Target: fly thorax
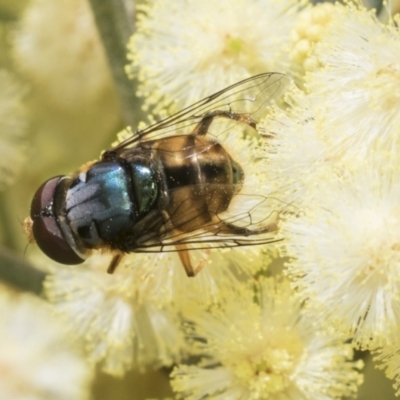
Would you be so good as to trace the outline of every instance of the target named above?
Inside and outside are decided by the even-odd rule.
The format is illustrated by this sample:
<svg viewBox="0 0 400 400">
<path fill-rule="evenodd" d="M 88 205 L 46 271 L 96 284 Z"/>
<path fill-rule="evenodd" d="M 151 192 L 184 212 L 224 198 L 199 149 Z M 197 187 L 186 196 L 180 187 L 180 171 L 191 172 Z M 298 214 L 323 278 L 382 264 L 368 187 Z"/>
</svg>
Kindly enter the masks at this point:
<svg viewBox="0 0 400 400">
<path fill-rule="evenodd" d="M 131 187 L 129 172 L 119 162 L 100 162 L 95 164 L 88 170 L 79 174 L 73 181 L 66 195 L 66 216 L 73 231 L 87 247 L 95 248 L 104 244 L 112 242 L 129 230 L 134 223 L 137 211 Z"/>
<path fill-rule="evenodd" d="M 137 161 L 129 164 L 129 169 L 133 193 L 136 205 L 136 217 L 140 219 L 148 214 L 156 205 L 159 192 L 157 176 L 153 168 L 150 164 L 150 162 L 142 161 Z"/>
</svg>

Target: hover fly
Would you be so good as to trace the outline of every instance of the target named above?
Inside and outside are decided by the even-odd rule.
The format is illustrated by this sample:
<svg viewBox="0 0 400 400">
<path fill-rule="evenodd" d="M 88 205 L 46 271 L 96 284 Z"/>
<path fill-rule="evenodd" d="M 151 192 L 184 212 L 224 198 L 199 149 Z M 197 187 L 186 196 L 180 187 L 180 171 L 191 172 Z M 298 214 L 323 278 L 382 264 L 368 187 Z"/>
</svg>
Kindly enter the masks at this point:
<svg viewBox="0 0 400 400">
<path fill-rule="evenodd" d="M 240 194 L 245 177 L 243 169 L 239 162 L 233 159 L 215 137 L 215 120 L 225 120 L 228 133 L 231 125 L 241 125 L 256 130 L 258 122 L 271 100 L 280 96 L 290 80 L 280 73 L 264 73 L 239 82 L 204 99 L 163 120 L 135 133 L 119 144 L 103 153 L 100 160 L 84 166 L 73 176 L 56 176 L 45 182 L 37 191 L 32 200 L 30 218 L 27 224 L 33 238 L 47 256 L 62 264 L 78 264 L 83 262 L 93 249 L 108 249 L 115 254 L 107 272 L 112 273 L 125 253 L 136 252 L 148 252 L 177 251 L 188 276 L 193 276 L 199 271 L 191 265 L 188 248 L 228 247 L 259 244 L 271 241 L 262 235 L 276 229 L 276 224 L 260 219 L 253 221 L 253 213 L 257 205 L 241 214 L 225 217 L 233 199 Z"/>
</svg>

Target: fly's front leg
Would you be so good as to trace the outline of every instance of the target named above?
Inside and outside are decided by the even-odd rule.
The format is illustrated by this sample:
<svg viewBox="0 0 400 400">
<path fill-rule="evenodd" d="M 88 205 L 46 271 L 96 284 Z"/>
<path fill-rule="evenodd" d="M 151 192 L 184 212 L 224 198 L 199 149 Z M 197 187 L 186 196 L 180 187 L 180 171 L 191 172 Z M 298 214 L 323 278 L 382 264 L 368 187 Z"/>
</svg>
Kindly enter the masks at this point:
<svg viewBox="0 0 400 400">
<path fill-rule="evenodd" d="M 119 253 L 118 253 L 114 255 L 107 270 L 108 275 L 109 274 L 113 274 L 115 270 L 119 264 L 122 259 L 124 255 L 125 254 Z"/>
<path fill-rule="evenodd" d="M 229 119 L 244 123 L 248 125 L 254 129 L 256 129 L 257 125 L 257 121 L 252 118 L 249 114 L 241 113 L 236 113 L 229 111 L 216 110 L 206 114 L 196 126 L 192 134 L 195 135 L 206 135 L 211 124 L 215 118 L 220 118 L 220 117 Z"/>
</svg>

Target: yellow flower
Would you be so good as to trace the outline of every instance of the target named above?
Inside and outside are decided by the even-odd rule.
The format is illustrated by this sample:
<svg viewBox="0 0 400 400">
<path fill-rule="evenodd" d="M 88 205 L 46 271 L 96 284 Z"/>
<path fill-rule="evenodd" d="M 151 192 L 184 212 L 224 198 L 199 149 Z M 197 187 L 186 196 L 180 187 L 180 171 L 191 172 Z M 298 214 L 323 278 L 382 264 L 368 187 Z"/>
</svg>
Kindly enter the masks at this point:
<svg viewBox="0 0 400 400">
<path fill-rule="evenodd" d="M 145 105 L 156 105 L 156 112 L 165 107 L 172 106 L 173 110 L 178 110 L 199 100 L 211 93 L 243 79 L 262 72 L 275 71 L 284 72 L 287 68 L 288 55 L 284 48 L 289 42 L 290 31 L 296 18 L 299 8 L 298 2 L 293 0 L 252 0 L 218 1 L 214 0 L 205 2 L 183 1 L 169 2 L 164 0 L 149 1 L 140 7 L 137 29 L 129 44 L 129 57 L 133 63 L 128 69 L 131 75 L 138 76 L 140 83 L 138 94 L 145 98 Z"/>
<path fill-rule="evenodd" d="M 0 376 L 0 398 L 18 400 L 53 400 L 90 399 L 90 384 L 92 376 L 92 370 L 77 350 L 61 325 L 54 317 L 51 310 L 47 304 L 31 295 L 21 295 L 13 294 L 1 286 L 0 297 L 0 367 L 2 372 Z"/>
<path fill-rule="evenodd" d="M 309 299 L 310 306 L 329 327 L 354 337 L 354 343 L 363 348 L 389 342 L 396 336 L 400 322 L 398 307 L 400 291 L 400 254 L 399 250 L 400 236 L 400 208 L 397 200 L 400 193 L 400 174 L 396 154 L 391 163 L 389 159 L 360 161 L 352 166 L 346 165 L 347 170 L 325 174 L 325 181 L 320 180 L 316 186 L 307 197 L 298 216 L 288 216 L 283 225 L 282 235 L 286 238 L 287 255 L 291 258 L 288 267 L 290 276 L 295 277 L 302 299 Z"/>
<path fill-rule="evenodd" d="M 351 148 L 362 156 L 379 148 L 385 151 L 392 151 L 394 146 L 399 150 L 400 143 L 397 130 L 400 125 L 400 115 L 398 111 L 400 104 L 400 34 L 397 27 L 380 23 L 373 13 L 363 8 L 352 5 L 343 6 L 337 3 L 332 7 L 331 20 L 322 38 L 315 47 L 314 56 L 315 62 L 323 66 L 306 76 L 305 85 L 319 104 L 332 128 L 327 130 L 326 137 L 330 139 L 331 147 L 339 152 Z M 349 158 L 353 156 L 350 151 Z"/>
<path fill-rule="evenodd" d="M 400 358 L 399 341 L 397 337 L 397 340 L 387 345 L 380 349 L 374 350 L 374 361 L 378 362 L 377 369 L 385 369 L 385 373 L 388 378 L 394 380 L 395 382 L 393 385 L 396 391 L 396 396 L 400 396 Z"/>
<path fill-rule="evenodd" d="M 86 264 L 78 268 L 60 267 L 54 268 L 53 274 L 49 276 L 45 284 L 46 295 L 60 314 L 64 317 L 72 335 L 85 342 L 85 346 L 89 359 L 94 362 L 99 362 L 103 371 L 120 377 L 129 369 L 133 367 L 143 370 L 148 366 L 158 367 L 170 365 L 180 359 L 182 350 L 184 346 L 183 335 L 179 330 L 180 324 L 178 317 L 165 308 L 157 305 L 148 294 L 154 288 L 146 282 L 148 270 L 140 266 L 143 259 L 138 258 L 138 269 L 141 273 L 132 273 L 121 265 L 113 276 L 105 273 L 110 256 L 93 255 Z"/>
<path fill-rule="evenodd" d="M 326 336 L 320 333 L 313 320 L 302 314 L 300 304 L 292 292 L 288 283 L 271 279 L 262 279 L 254 285 L 254 291 L 243 288 L 226 292 L 224 300 L 217 306 L 194 316 L 191 320 L 194 329 L 187 334 L 192 339 L 195 355 L 202 355 L 202 361 L 197 365 L 180 365 L 172 372 L 172 386 L 178 397 L 184 399 L 197 400 L 207 397 L 211 398 L 248 399 L 335 399 L 355 393 L 362 379 L 356 370 L 360 365 L 349 361 L 352 356 L 351 347 L 333 336 Z"/>
<path fill-rule="evenodd" d="M 263 145 L 263 154 L 262 158 L 266 183 L 266 193 L 276 198 L 292 212 L 298 213 L 299 209 L 293 210 L 291 206 L 298 208 L 304 203 L 307 193 L 324 178 L 325 170 L 331 170 L 341 159 L 334 155 L 334 151 L 325 137 L 325 132 L 332 132 L 332 128 L 322 112 L 318 103 L 312 94 L 307 95 L 293 84 L 285 94 L 285 100 L 288 106 L 285 110 L 274 104 L 269 115 L 260 123 L 260 132 L 268 138 Z"/>
<path fill-rule="evenodd" d="M 315 44 L 322 39 L 324 33 L 326 28 L 329 23 L 333 9 L 333 5 L 330 3 L 320 3 L 301 12 L 293 30 L 291 39 L 292 43 L 292 47 L 290 57 L 293 63 L 293 68 L 298 67 L 298 73 L 302 74 L 306 71 L 312 71 L 320 66 L 315 58 L 310 57 Z"/>
<path fill-rule="evenodd" d="M 114 103 L 109 101 L 115 96 L 110 72 L 89 5 L 84 0 L 60 0 L 56 2 L 49 0 L 33 0 L 26 8 L 19 25 L 13 36 L 13 49 L 16 66 L 23 76 L 33 83 L 34 87 L 40 90 L 42 98 L 53 107 L 57 107 L 66 111 L 102 104 L 115 107 Z M 115 122 L 115 117 L 111 112 L 108 118 L 112 120 L 111 125 Z"/>
<path fill-rule="evenodd" d="M 212 304 L 219 300 L 221 289 L 237 285 L 243 280 L 265 267 L 270 258 L 259 245 L 241 250 L 210 250 L 190 253 L 193 265 L 204 264 L 203 268 L 195 279 L 188 278 L 176 253 L 142 254 L 126 255 L 115 273 L 111 275 L 105 273 L 111 256 L 105 255 L 93 255 L 82 267 L 53 267 L 45 283 L 45 293 L 60 314 L 64 317 L 72 335 L 84 341 L 88 357 L 91 361 L 100 363 L 103 370 L 111 374 L 121 376 L 130 368 L 144 369 L 149 366 L 155 367 L 168 366 L 179 361 L 187 349 L 181 327 L 180 313 L 192 315 L 207 304 Z"/>
</svg>

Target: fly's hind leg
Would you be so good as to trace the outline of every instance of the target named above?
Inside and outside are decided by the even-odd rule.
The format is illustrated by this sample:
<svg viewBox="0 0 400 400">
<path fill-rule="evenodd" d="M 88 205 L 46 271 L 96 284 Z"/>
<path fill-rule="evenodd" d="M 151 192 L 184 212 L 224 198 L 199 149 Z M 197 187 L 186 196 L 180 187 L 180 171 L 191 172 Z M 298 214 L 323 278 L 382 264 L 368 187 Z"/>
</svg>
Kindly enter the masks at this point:
<svg viewBox="0 0 400 400">
<path fill-rule="evenodd" d="M 215 118 L 225 118 L 237 121 L 246 124 L 255 129 L 256 129 L 257 125 L 257 121 L 252 118 L 250 114 L 242 113 L 236 113 L 229 111 L 216 110 L 206 114 L 196 126 L 192 134 L 195 135 L 206 135 L 211 124 Z"/>
<path fill-rule="evenodd" d="M 175 246 L 178 251 L 178 254 L 188 277 L 195 277 L 203 268 L 204 267 L 207 260 L 208 250 L 206 256 L 201 260 L 195 268 L 193 268 L 190 257 L 189 250 L 187 246 L 183 244 L 179 244 Z"/>
<path fill-rule="evenodd" d="M 182 264 L 188 277 L 194 277 L 195 273 L 191 263 L 190 256 L 189 252 L 186 245 L 177 245 L 175 246 L 178 252 L 179 257 Z"/>
</svg>

